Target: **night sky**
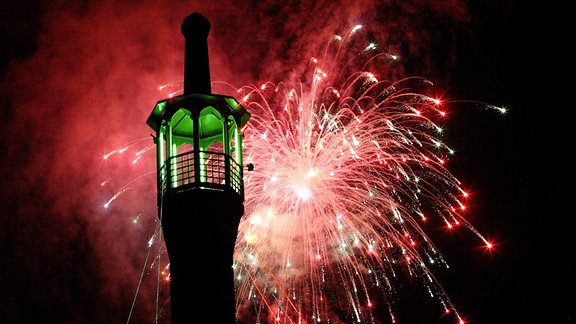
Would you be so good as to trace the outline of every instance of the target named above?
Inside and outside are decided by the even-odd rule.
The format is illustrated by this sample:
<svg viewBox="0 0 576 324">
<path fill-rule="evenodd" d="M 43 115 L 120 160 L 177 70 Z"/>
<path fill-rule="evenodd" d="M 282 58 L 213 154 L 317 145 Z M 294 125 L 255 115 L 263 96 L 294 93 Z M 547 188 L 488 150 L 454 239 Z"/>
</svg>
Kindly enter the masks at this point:
<svg viewBox="0 0 576 324">
<path fill-rule="evenodd" d="M 565 177 L 555 166 L 547 145 L 562 145 L 549 117 L 556 104 L 549 97 L 546 61 L 538 61 L 537 50 L 551 51 L 545 25 L 534 22 L 535 11 L 515 1 L 398 1 L 295 1 L 291 2 L 229 1 L 76 1 L 6 1 L 0 5 L 0 92 L 3 118 L 0 148 L 4 156 L 1 169 L 0 284 L 0 323 L 126 323 L 156 220 L 156 199 L 154 153 L 135 163 L 117 153 L 106 161 L 101 157 L 129 144 L 136 151 L 152 144 L 151 131 L 145 122 L 156 102 L 167 97 L 170 91 L 157 89 L 161 85 L 183 81 L 183 39 L 179 28 L 185 16 L 197 10 L 211 21 L 209 40 L 211 79 L 236 85 L 257 84 L 267 80 L 292 82 L 300 77 L 304 66 L 330 35 L 360 24 L 367 27 L 381 46 L 400 53 L 403 68 L 389 78 L 413 75 L 426 76 L 447 98 L 463 102 L 452 106 L 446 128 L 446 142 L 457 151 L 448 168 L 473 191 L 468 219 L 482 234 L 496 242 L 495 250 L 488 254 L 469 233 L 430 233 L 451 267 L 434 272 L 468 323 L 575 322 L 576 310 L 568 295 L 575 290 L 569 261 L 575 244 L 568 242 L 571 207 L 563 208 L 554 176 Z M 430 310 L 424 297 L 401 291 L 402 323 L 441 323 L 441 314 Z M 154 323 L 155 277 L 147 272 L 130 323 Z M 509 108 L 506 116 L 465 101 L 471 100 Z M 126 189 L 121 198 L 107 209 L 103 205 L 117 192 Z M 161 304 L 165 315 L 170 305 Z"/>
</svg>

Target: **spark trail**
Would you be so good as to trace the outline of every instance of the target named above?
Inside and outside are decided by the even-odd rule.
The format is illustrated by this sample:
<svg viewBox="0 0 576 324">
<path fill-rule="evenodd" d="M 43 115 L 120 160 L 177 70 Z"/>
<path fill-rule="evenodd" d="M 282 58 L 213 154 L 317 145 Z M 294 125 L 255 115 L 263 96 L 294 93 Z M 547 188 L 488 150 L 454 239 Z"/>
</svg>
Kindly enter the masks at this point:
<svg viewBox="0 0 576 324">
<path fill-rule="evenodd" d="M 284 323 L 375 323 L 374 305 L 387 308 L 391 323 L 396 321 L 396 288 L 399 272 L 407 272 L 418 280 L 426 291 L 439 302 L 445 313 L 462 324 L 464 320 L 432 273 L 433 267 L 449 267 L 442 255 L 426 233 L 423 225 L 430 219 L 440 220 L 449 229 L 464 227 L 471 231 L 489 248 L 492 244 L 465 219 L 467 195 L 460 182 L 445 166 L 454 151 L 441 140 L 442 125 L 446 114 L 442 101 L 426 94 L 431 92 L 433 83 L 421 77 L 411 77 L 392 82 L 378 79 L 380 73 L 394 67 L 398 59 L 396 55 L 376 52 L 377 45 L 371 42 L 356 53 L 350 47 L 361 27 L 356 25 L 345 37 L 335 36 L 326 46 L 323 57 L 310 59 L 309 80 L 301 81 L 296 88 L 284 83 L 267 82 L 235 89 L 242 103 L 253 115 L 245 130 L 244 161 L 255 166 L 255 171 L 245 173 L 245 214 L 240 225 L 236 246 L 235 261 L 238 319 L 261 323 L 279 322 Z M 484 106 L 504 112 L 502 107 Z"/>
</svg>

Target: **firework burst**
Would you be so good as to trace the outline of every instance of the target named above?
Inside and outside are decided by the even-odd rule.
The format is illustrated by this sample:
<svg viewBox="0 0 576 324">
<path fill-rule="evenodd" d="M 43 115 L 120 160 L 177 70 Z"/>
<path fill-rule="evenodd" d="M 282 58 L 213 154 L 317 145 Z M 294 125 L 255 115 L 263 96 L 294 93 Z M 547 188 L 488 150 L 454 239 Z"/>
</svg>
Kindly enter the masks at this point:
<svg viewBox="0 0 576 324">
<path fill-rule="evenodd" d="M 423 224 L 433 218 L 441 221 L 447 228 L 466 227 L 488 246 L 492 245 L 465 220 L 467 195 L 459 180 L 447 170 L 446 163 L 453 152 L 442 140 L 442 123 L 445 117 L 442 101 L 427 95 L 434 85 L 421 77 L 404 78 L 394 82 L 380 80 L 382 72 L 394 70 L 398 56 L 377 52 L 375 43 L 368 43 L 359 51 L 352 51 L 360 26 L 356 26 L 344 37 L 335 36 L 327 45 L 322 57 L 311 59 L 307 79 L 292 87 L 285 83 L 266 82 L 258 86 L 247 86 L 237 89 L 238 97 L 252 116 L 245 130 L 245 163 L 254 164 L 254 171 L 245 173 L 245 214 L 240 225 L 236 246 L 235 264 L 238 318 L 259 322 L 305 323 L 378 322 L 374 315 L 375 300 L 388 310 L 391 321 L 395 322 L 395 294 L 399 270 L 419 279 L 424 289 L 457 321 L 464 322 L 430 269 L 449 266 L 425 231 Z"/>
</svg>

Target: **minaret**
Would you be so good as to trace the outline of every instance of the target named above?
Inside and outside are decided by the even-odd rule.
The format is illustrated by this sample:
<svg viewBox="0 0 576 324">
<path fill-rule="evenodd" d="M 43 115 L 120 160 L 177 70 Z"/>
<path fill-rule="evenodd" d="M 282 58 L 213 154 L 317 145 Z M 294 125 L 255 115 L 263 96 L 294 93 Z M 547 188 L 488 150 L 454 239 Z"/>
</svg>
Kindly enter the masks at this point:
<svg viewBox="0 0 576 324">
<path fill-rule="evenodd" d="M 155 131 L 155 142 L 157 149 L 157 172 L 158 212 L 170 261 L 170 295 L 172 323 L 195 323 L 207 318 L 210 323 L 235 323 L 235 302 L 233 262 L 234 249 L 239 223 L 244 211 L 242 144 L 242 128 L 251 116 L 233 97 L 211 93 L 207 39 L 211 23 L 202 15 L 195 12 L 185 18 L 181 27 L 185 40 L 184 91 L 182 95 L 157 102 L 146 123 Z"/>
</svg>

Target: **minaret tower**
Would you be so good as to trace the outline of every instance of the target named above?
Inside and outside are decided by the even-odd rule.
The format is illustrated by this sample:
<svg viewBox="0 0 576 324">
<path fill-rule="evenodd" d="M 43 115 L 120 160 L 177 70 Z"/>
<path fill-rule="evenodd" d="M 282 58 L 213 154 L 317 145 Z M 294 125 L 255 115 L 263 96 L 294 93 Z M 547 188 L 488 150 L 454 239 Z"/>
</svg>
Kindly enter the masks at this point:
<svg viewBox="0 0 576 324">
<path fill-rule="evenodd" d="M 233 261 L 234 248 L 240 220 L 244 212 L 242 144 L 242 128 L 251 116 L 232 96 L 211 94 L 211 87 L 207 39 L 211 23 L 202 15 L 195 12 L 185 18 L 181 27 L 185 40 L 184 91 L 182 95 L 157 102 L 146 122 L 155 132 L 155 142 L 157 149 L 157 172 L 158 212 L 170 261 L 170 277 L 171 315 L 172 323 L 195 323 L 207 317 L 211 323 L 235 323 L 235 303 Z"/>
</svg>

